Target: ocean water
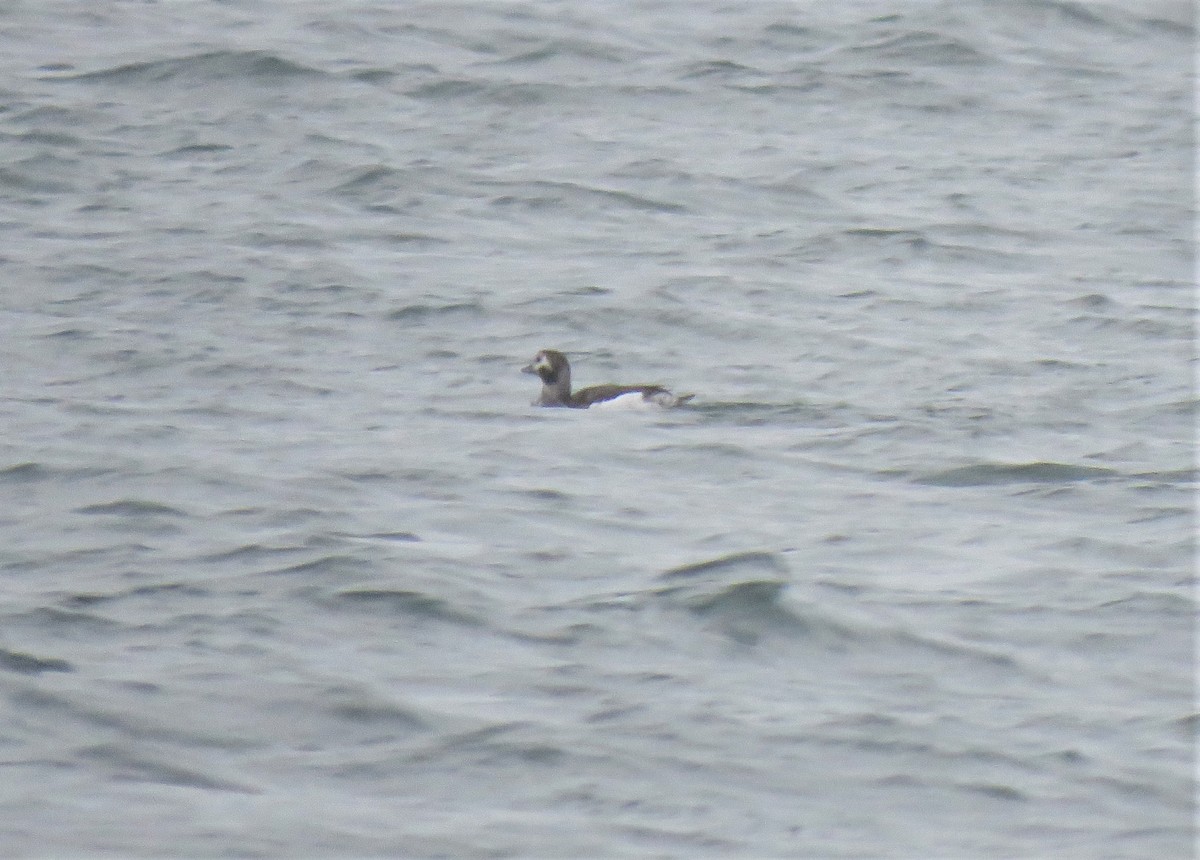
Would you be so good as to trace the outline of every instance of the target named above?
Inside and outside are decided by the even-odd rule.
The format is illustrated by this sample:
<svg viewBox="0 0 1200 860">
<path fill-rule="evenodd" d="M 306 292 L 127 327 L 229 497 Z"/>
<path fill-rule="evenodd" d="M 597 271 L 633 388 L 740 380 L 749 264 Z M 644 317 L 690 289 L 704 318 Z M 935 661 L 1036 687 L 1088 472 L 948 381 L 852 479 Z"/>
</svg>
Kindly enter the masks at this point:
<svg viewBox="0 0 1200 860">
<path fill-rule="evenodd" d="M 1183 2 L 595 2 L 103 2 L 0 5 L 0 428 L 0 856 L 1168 858 L 1195 851 L 1195 459 L 1192 8 Z M 546 346 L 570 354 L 577 383 L 659 382 L 696 395 L 689 407 L 655 414 L 533 409 L 537 381 L 518 370 Z"/>
</svg>

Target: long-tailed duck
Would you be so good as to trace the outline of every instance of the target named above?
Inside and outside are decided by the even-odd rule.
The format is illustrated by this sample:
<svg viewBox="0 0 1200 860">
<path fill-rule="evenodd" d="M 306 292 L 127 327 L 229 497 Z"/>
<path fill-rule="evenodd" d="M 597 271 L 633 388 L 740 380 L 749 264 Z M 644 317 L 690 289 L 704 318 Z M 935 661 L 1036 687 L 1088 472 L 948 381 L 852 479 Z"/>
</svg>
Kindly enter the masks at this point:
<svg viewBox="0 0 1200 860">
<path fill-rule="evenodd" d="M 547 349 L 538 352 L 531 364 L 523 368 L 521 372 L 539 375 L 543 384 L 540 395 L 533 405 L 549 407 L 590 408 L 669 408 L 681 405 L 692 398 L 694 394 L 676 395 L 662 386 L 646 384 L 628 385 L 606 384 L 588 387 L 572 393 L 570 367 L 567 357 L 559 351 Z"/>
</svg>

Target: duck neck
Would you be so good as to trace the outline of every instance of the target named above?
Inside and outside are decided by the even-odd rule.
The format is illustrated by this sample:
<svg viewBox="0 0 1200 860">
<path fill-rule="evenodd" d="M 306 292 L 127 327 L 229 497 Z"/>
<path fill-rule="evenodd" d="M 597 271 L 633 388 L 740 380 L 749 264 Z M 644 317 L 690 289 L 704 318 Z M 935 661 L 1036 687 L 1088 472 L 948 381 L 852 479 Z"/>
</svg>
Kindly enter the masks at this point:
<svg viewBox="0 0 1200 860">
<path fill-rule="evenodd" d="M 540 399 L 541 406 L 565 406 L 569 405 L 571 394 L 571 383 L 569 369 L 562 368 L 553 376 L 542 376 L 543 386 Z"/>
</svg>

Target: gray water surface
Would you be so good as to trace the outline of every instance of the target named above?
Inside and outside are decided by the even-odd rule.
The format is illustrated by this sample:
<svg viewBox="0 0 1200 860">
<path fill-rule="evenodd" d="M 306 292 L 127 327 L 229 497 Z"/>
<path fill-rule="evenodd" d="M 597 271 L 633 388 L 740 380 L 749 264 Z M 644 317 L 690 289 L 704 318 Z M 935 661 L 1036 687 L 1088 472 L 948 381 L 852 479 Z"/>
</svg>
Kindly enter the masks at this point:
<svg viewBox="0 0 1200 860">
<path fill-rule="evenodd" d="M 0 354 L 0 854 L 8 856 L 1185 857 L 1194 850 L 1194 333 L 1190 5 L 1028 1 L 950 3 L 484 2 L 17 3 L 0 8 Z M 546 346 L 569 353 L 577 383 L 657 382 L 697 395 L 689 408 L 656 414 L 532 409 L 537 381 L 517 371 Z"/>
</svg>

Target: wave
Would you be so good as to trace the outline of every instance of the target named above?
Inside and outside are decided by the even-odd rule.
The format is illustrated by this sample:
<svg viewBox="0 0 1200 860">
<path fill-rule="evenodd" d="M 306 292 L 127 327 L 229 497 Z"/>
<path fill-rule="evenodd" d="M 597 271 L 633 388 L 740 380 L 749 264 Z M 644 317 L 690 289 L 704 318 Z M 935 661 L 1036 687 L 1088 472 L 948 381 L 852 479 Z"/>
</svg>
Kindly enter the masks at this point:
<svg viewBox="0 0 1200 860">
<path fill-rule="evenodd" d="M 372 568 L 371 564 L 365 560 L 346 555 L 333 554 L 316 559 L 281 568 L 274 569 L 264 572 L 268 575 L 297 575 L 324 574 L 340 576 L 345 576 L 352 572 L 370 572 Z"/>
<path fill-rule="evenodd" d="M 997 267 L 1013 270 L 1028 269 L 1041 263 L 1041 251 L 1034 240 L 1024 240 L 1017 231 L 989 230 L 973 225 L 933 224 L 926 230 L 865 226 L 815 233 L 804 240 L 801 249 L 815 255 L 825 255 L 832 251 L 858 257 L 869 255 L 886 255 L 887 260 L 937 260 L 951 262 L 958 266 L 972 265 L 986 267 L 990 271 Z"/>
<path fill-rule="evenodd" d="M 1115 610 L 1123 617 L 1130 613 L 1138 613 L 1150 618 L 1165 618 L 1176 616 L 1183 618 L 1191 617 L 1195 614 L 1197 606 L 1194 598 L 1168 591 L 1152 591 L 1140 590 L 1127 595 L 1097 603 L 1087 608 L 1086 612 L 1093 613 Z"/>
<path fill-rule="evenodd" d="M 972 672 L 995 672 L 1005 677 L 1026 671 L 1015 657 L 1005 652 L 952 638 L 913 630 L 886 617 L 788 593 L 794 590 L 784 562 L 776 553 L 758 551 L 739 553 L 668 570 L 658 576 L 659 586 L 642 597 L 680 607 L 708 629 L 744 646 L 756 646 L 768 641 L 775 653 L 787 642 L 807 653 L 820 652 L 843 659 L 869 653 L 874 661 L 895 660 L 912 668 L 919 665 L 944 666 L 947 661 L 969 665 Z M 624 601 L 605 604 L 604 608 L 629 605 L 628 595 Z"/>
<path fill-rule="evenodd" d="M 160 758 L 145 752 L 145 743 L 137 742 L 137 752 L 121 743 L 110 742 L 94 745 L 80 750 L 77 754 L 81 757 L 108 767 L 121 779 L 138 782 L 146 782 L 179 787 L 250 794 L 258 794 L 258 790 L 250 786 L 208 773 L 203 766 L 184 766 L 178 762 L 178 751 L 173 749 Z"/>
<path fill-rule="evenodd" d="M 316 699 L 321 709 L 326 711 L 336 719 L 376 729 L 384 729 L 406 733 L 429 730 L 431 726 L 426 717 L 416 709 L 374 694 L 369 689 L 350 684 L 339 683 L 321 691 Z"/>
<path fill-rule="evenodd" d="M 405 615 L 475 627 L 483 626 L 483 621 L 473 614 L 454 606 L 445 599 L 414 590 L 374 588 L 360 588 L 338 591 L 324 602 L 338 608 L 360 609 L 381 612 L 387 615 Z"/>
<path fill-rule="evenodd" d="M 1161 4 L 1114 4 L 1091 2 L 1086 3 L 1075 0 L 1021 0 L 1007 5 L 1006 11 L 1010 14 L 1027 13 L 1034 16 L 1042 27 L 1056 23 L 1046 19 L 1051 16 L 1057 17 L 1060 23 L 1075 28 L 1081 27 L 1124 34 L 1136 29 L 1146 29 L 1172 36 L 1191 38 L 1195 32 L 1191 17 L 1187 14 L 1188 4 L 1167 5 Z M 1178 10 L 1180 14 L 1173 18 L 1160 14 L 1171 8 Z"/>
<path fill-rule="evenodd" d="M 30 482 L 47 480 L 54 476 L 54 472 L 40 463 L 32 462 L 26 462 L 0 469 L 0 482 Z"/>
<path fill-rule="evenodd" d="M 564 207 L 576 213 L 586 208 L 597 208 L 602 211 L 614 209 L 641 212 L 655 212 L 667 214 L 678 214 L 688 212 L 687 206 L 672 201 L 657 199 L 619 189 L 601 188 L 568 182 L 534 181 L 511 187 L 511 192 L 499 195 L 491 201 L 494 206 L 520 206 L 535 210 Z"/>
<path fill-rule="evenodd" d="M 169 505 L 151 501 L 138 499 L 123 499 L 111 502 L 92 504 L 75 509 L 75 513 L 94 515 L 111 515 L 127 517 L 184 517 L 188 516 L 187 512 Z"/>
<path fill-rule="evenodd" d="M 828 411 L 810 404 L 798 403 L 772 403 L 745 401 L 706 401 L 687 405 L 687 414 L 698 414 L 714 421 L 730 422 L 738 426 L 755 426 L 791 424 L 801 424 L 807 426 L 819 426 L 829 424 Z"/>
<path fill-rule="evenodd" d="M 70 672 L 75 669 L 68 661 L 56 658 L 45 658 L 32 655 L 26 653 L 0 649 L 0 668 L 20 674 L 35 675 L 48 671 L 61 672 Z"/>
<path fill-rule="evenodd" d="M 669 569 L 658 576 L 659 586 L 652 591 L 653 597 L 681 606 L 734 640 L 744 644 L 756 644 L 764 635 L 774 632 L 798 634 L 831 634 L 841 639 L 848 632 L 819 613 L 809 617 L 803 616 L 798 608 L 781 601 L 788 582 L 786 565 L 776 553 L 750 550 Z"/>
<path fill-rule="evenodd" d="M 923 66 L 934 65 L 981 66 L 994 62 L 994 58 L 988 54 L 963 41 L 932 31 L 920 30 L 909 31 L 889 34 L 875 41 L 852 46 L 844 50 L 854 54 L 866 54 L 892 60 L 911 59 Z"/>
<path fill-rule="evenodd" d="M 248 80 L 257 85 L 323 76 L 324 72 L 263 51 L 217 51 L 202 54 L 127 64 L 89 72 L 50 76 L 49 80 L 126 85 L 156 85 L 168 83 L 196 84 L 232 80 Z"/>
<path fill-rule="evenodd" d="M 123 591 L 104 594 L 94 593 L 78 593 L 68 596 L 63 602 L 70 607 L 77 608 L 92 606 L 128 598 L 155 596 L 165 593 L 173 593 L 189 597 L 200 597 L 207 596 L 211 593 L 204 588 L 179 582 L 166 582 L 134 587 Z"/>
<path fill-rule="evenodd" d="M 694 583 L 718 581 L 729 575 L 739 576 L 747 571 L 770 574 L 781 583 L 786 569 L 781 559 L 773 553 L 764 551 L 748 551 L 723 556 L 713 559 L 692 563 L 669 569 L 658 576 L 659 580 L 671 585 L 658 593 L 663 594 Z"/>
<path fill-rule="evenodd" d="M 453 302 L 445 304 L 416 303 L 395 309 L 387 313 L 385 318 L 392 321 L 417 322 L 425 322 L 432 318 L 441 318 L 448 315 L 454 315 L 465 314 L 469 316 L 481 316 L 485 309 L 477 302 L 469 301 L 467 302 Z"/>
<path fill-rule="evenodd" d="M 1004 464 L 988 463 L 955 468 L 924 475 L 913 479 L 915 483 L 951 487 L 985 486 L 1020 483 L 1055 483 L 1059 484 L 1110 479 L 1121 476 L 1116 470 L 1099 467 L 1081 466 L 1051 462 L 1033 462 L 1020 464 Z"/>
</svg>

